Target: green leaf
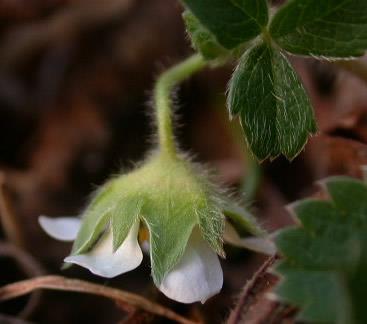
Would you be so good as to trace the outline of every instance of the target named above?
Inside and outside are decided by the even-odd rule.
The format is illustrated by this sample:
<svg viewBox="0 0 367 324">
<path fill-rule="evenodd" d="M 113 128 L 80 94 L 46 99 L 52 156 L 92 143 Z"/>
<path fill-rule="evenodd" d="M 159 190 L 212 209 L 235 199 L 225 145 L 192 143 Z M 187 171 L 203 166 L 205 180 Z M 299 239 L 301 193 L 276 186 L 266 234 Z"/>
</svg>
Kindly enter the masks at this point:
<svg viewBox="0 0 367 324">
<path fill-rule="evenodd" d="M 307 94 L 296 73 L 284 55 L 266 44 L 262 43 L 249 49 L 243 56 L 233 75 L 229 85 L 228 104 L 231 116 L 240 115 L 241 124 L 245 134 L 248 145 L 256 157 L 260 160 L 264 160 L 268 158 L 274 158 L 281 154 L 292 160 L 303 148 L 310 134 L 315 133 L 316 129 L 313 111 Z"/>
<path fill-rule="evenodd" d="M 291 270 L 287 271 L 286 266 L 283 266 L 282 273 L 286 276 L 286 280 L 282 284 L 277 291 L 279 295 L 283 297 L 283 300 L 301 308 L 298 318 L 303 321 L 317 323 L 345 323 L 352 324 L 352 322 L 347 322 L 350 312 L 346 298 L 347 294 L 345 293 L 341 278 L 335 273 L 327 273 L 320 271 L 313 271 Z"/>
<path fill-rule="evenodd" d="M 185 22 L 186 28 L 191 39 L 194 49 L 200 52 L 204 58 L 208 60 L 212 60 L 229 55 L 229 51 L 220 45 L 216 40 L 214 35 L 200 23 L 200 22 L 188 9 L 183 13 L 183 17 Z"/>
<path fill-rule="evenodd" d="M 346 214 L 353 214 L 355 220 L 359 222 L 367 222 L 367 190 L 366 185 L 362 182 L 358 180 L 345 177 L 334 177 L 329 179 L 325 183 L 326 187 L 334 202 L 337 208 Z"/>
<path fill-rule="evenodd" d="M 293 204 L 292 207 L 296 213 L 303 226 L 309 230 L 317 234 L 326 229 L 327 229 L 328 225 L 329 224 L 339 217 L 341 217 L 340 213 L 334 206 L 331 202 L 327 201 L 323 201 L 311 199 L 305 199 L 299 203 Z"/>
<path fill-rule="evenodd" d="M 268 21 L 268 9 L 266 0 L 182 0 L 185 6 L 198 18 L 202 25 L 214 34 L 218 42 L 224 47 L 228 49 L 232 49 L 243 43 L 248 41 L 254 38 L 260 34 L 264 26 L 266 26 Z"/>
<path fill-rule="evenodd" d="M 306 199 L 291 206 L 302 226 L 283 230 L 277 235 L 276 242 L 277 246 L 284 258 L 282 262 L 277 268 L 277 272 L 281 274 L 283 278 L 276 292 L 282 300 L 300 308 L 299 318 L 303 321 L 320 323 L 361 324 L 367 322 L 367 310 L 365 306 L 365 297 L 367 293 L 367 207 L 366 203 L 367 195 L 367 185 L 363 182 L 345 177 L 332 177 L 323 182 L 332 200 L 328 201 L 320 201 L 313 199 Z"/>
<path fill-rule="evenodd" d="M 276 13 L 270 25 L 270 32 L 273 38 L 281 47 L 294 54 L 339 58 L 363 55 L 367 47 L 367 1 L 363 0 L 291 0 Z"/>
</svg>

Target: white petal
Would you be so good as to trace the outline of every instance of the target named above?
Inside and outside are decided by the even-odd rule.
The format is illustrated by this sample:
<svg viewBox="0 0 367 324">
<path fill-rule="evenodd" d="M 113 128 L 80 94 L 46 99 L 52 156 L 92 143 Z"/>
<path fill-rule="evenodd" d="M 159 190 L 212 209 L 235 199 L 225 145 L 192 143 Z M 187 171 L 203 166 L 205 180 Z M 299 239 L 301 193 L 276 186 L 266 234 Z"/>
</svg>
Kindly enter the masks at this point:
<svg viewBox="0 0 367 324">
<path fill-rule="evenodd" d="M 139 266 L 142 261 L 143 255 L 137 239 L 139 226 L 139 222 L 136 221 L 125 240 L 115 253 L 113 253 L 113 238 L 112 231 L 110 230 L 104 234 L 90 252 L 84 254 L 68 256 L 64 261 L 68 263 L 73 263 L 89 269 L 93 273 L 100 276 L 111 278 L 134 269 Z"/>
<path fill-rule="evenodd" d="M 182 303 L 192 303 L 198 301 L 204 302 L 211 297 L 216 294 L 221 290 L 223 283 L 223 272 L 217 255 L 209 246 L 205 240 L 201 237 L 201 233 L 195 229 L 190 238 L 183 256 L 179 262 L 164 278 L 159 288 L 167 297 Z"/>
<path fill-rule="evenodd" d="M 268 255 L 273 255 L 277 252 L 274 243 L 270 239 L 262 237 L 257 237 L 241 238 L 234 227 L 228 222 L 226 222 L 224 234 L 224 239 L 225 243 L 227 243 L 237 247 L 244 248 L 260 253 Z"/>
<path fill-rule="evenodd" d="M 52 218 L 45 216 L 40 216 L 38 220 L 40 225 L 47 234 L 52 237 L 58 240 L 65 241 L 73 241 L 76 237 L 81 225 L 81 219 L 74 217 L 66 217 Z"/>
</svg>

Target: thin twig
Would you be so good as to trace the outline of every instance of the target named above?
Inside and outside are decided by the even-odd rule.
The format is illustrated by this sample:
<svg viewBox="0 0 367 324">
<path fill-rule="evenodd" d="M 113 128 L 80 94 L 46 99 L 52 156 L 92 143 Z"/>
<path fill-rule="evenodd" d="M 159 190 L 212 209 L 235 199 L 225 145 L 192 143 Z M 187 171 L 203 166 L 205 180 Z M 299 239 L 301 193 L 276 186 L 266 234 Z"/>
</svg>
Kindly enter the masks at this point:
<svg viewBox="0 0 367 324">
<path fill-rule="evenodd" d="M 22 250 L 10 243 L 4 243 L 0 242 L 0 256 L 14 258 L 24 273 L 29 277 L 42 276 L 45 272 L 41 265 L 30 255 L 26 252 Z M 41 298 L 41 291 L 34 291 L 25 306 L 19 314 L 18 312 L 18 317 L 25 319 L 29 318 L 33 313 L 38 306 L 40 302 Z"/>
<path fill-rule="evenodd" d="M 335 61 L 335 64 L 347 71 L 353 74 L 359 78 L 366 83 L 367 83 L 367 63 L 360 59 L 358 60 L 349 60 Z"/>
<path fill-rule="evenodd" d="M 3 230 L 5 235 L 10 242 L 19 247 L 24 248 L 25 247 L 23 236 L 16 213 L 15 213 L 11 199 L 10 194 L 6 185 L 6 180 L 4 172 L 0 172 L 0 219 Z"/>
<path fill-rule="evenodd" d="M 45 274 L 45 270 L 43 268 L 31 255 L 10 243 L 0 242 L 0 256 L 4 256 L 13 257 L 19 265 L 22 270 L 27 276 L 31 277 L 40 276 Z"/>
<path fill-rule="evenodd" d="M 31 323 L 23 320 L 16 317 L 4 314 L 0 314 L 0 323 L 5 324 L 33 324 Z"/>
<path fill-rule="evenodd" d="M 274 256 L 266 260 L 264 264 L 260 268 L 254 275 L 251 280 L 248 281 L 239 297 L 236 307 L 232 311 L 227 321 L 227 324 L 235 324 L 242 323 L 242 316 L 247 313 L 250 307 L 254 304 L 254 300 L 258 299 L 257 289 L 260 294 L 264 293 L 263 292 L 263 285 L 268 285 L 267 280 L 262 280 L 268 272 L 270 267 L 275 263 L 276 257 Z"/>
<path fill-rule="evenodd" d="M 227 324 L 240 324 L 244 323 L 249 324 L 263 324 L 296 323 L 295 318 L 297 314 L 297 309 L 286 304 L 281 303 L 274 298 L 270 298 L 274 290 L 280 279 L 272 272 L 272 268 L 278 256 L 273 256 L 267 260 L 255 274 L 251 280 L 246 284 L 238 300 L 236 307 L 231 313 L 227 322 Z"/>
<path fill-rule="evenodd" d="M 71 279 L 60 276 L 43 276 L 6 285 L 0 288 L 0 301 L 4 301 L 24 295 L 38 289 L 46 289 L 66 291 L 71 291 L 97 295 L 109 298 L 119 302 L 127 303 L 131 305 L 149 312 L 183 324 L 192 324 L 197 323 L 182 316 L 156 303 L 150 301 L 138 295 L 112 288 L 76 279 Z"/>
</svg>

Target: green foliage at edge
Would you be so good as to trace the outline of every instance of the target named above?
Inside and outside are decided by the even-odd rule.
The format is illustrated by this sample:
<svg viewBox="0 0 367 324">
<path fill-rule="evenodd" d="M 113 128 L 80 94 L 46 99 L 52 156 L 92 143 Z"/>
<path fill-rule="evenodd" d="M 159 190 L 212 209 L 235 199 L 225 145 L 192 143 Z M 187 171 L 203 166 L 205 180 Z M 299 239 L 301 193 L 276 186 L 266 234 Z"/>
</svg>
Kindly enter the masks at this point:
<svg viewBox="0 0 367 324">
<path fill-rule="evenodd" d="M 290 52 L 296 54 L 335 58 L 340 58 L 360 56 L 364 54 L 367 48 L 367 0 L 291 0 L 279 10 L 273 18 L 270 27 L 270 32 L 273 38 L 281 47 Z"/>
<path fill-rule="evenodd" d="M 276 270 L 283 277 L 276 291 L 278 295 L 282 300 L 300 308 L 299 318 L 303 321 L 317 323 L 362 324 L 367 322 L 367 309 L 365 303 L 365 298 L 367 291 L 367 185 L 361 181 L 345 177 L 332 177 L 323 182 L 332 200 L 326 201 L 311 199 L 301 201 L 293 205 L 293 210 L 301 226 L 285 229 L 278 234 L 276 241 L 277 246 L 284 258 Z"/>
</svg>

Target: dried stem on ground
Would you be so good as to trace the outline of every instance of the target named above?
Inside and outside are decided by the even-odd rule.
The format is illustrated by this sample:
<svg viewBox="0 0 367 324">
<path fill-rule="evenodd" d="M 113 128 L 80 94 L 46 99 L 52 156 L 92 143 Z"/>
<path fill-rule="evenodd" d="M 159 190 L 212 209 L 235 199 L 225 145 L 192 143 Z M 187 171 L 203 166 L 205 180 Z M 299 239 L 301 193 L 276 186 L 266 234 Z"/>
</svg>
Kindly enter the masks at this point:
<svg viewBox="0 0 367 324">
<path fill-rule="evenodd" d="M 25 321 L 21 319 L 8 315 L 2 314 L 0 314 L 0 323 L 5 324 L 32 324 L 31 322 Z"/>
<path fill-rule="evenodd" d="M 0 257 L 9 257 L 14 259 L 17 263 L 26 276 L 31 277 L 40 276 L 46 273 L 45 272 L 41 265 L 30 255 L 13 244 L 0 242 Z M 26 319 L 30 317 L 38 306 L 41 300 L 41 291 L 37 291 L 33 292 L 26 305 L 18 315 L 19 318 Z"/>
<path fill-rule="evenodd" d="M 253 277 L 245 286 L 237 301 L 236 306 L 231 313 L 226 324 L 270 324 L 293 323 L 293 317 L 295 313 L 295 309 L 283 305 L 269 298 L 269 294 L 278 282 L 278 278 L 270 272 L 270 271 L 276 260 L 275 255 L 266 261 L 259 270 L 255 273 Z"/>
<path fill-rule="evenodd" d="M 112 288 L 76 279 L 71 279 L 60 276 L 45 276 L 37 278 L 21 281 L 1 287 L 0 290 L 0 301 L 4 301 L 24 295 L 38 289 L 46 289 L 78 292 L 96 295 L 106 297 L 112 299 L 117 302 L 126 303 L 130 305 L 144 310 L 153 314 L 158 315 L 183 324 L 192 324 L 197 323 L 182 316 L 156 303 L 150 301 L 138 295 Z"/>
</svg>

